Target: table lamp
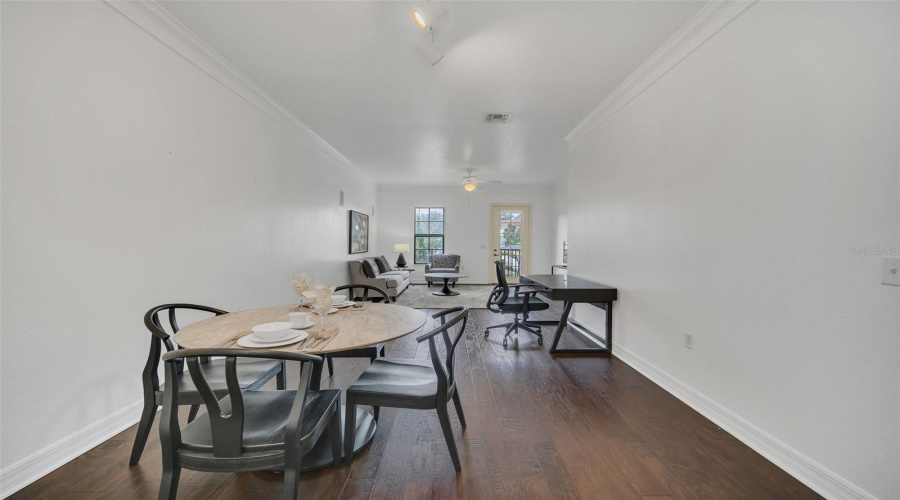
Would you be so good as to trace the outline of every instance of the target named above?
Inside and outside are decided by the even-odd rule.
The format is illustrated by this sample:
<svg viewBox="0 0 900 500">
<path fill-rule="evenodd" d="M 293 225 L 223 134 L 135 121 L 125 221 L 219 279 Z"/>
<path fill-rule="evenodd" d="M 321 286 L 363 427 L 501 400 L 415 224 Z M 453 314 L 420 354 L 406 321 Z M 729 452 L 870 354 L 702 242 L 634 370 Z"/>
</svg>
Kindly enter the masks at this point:
<svg viewBox="0 0 900 500">
<path fill-rule="evenodd" d="M 399 252 L 399 255 L 396 264 L 398 268 L 406 268 L 407 264 L 403 254 L 405 252 L 409 252 L 410 248 L 409 244 L 405 243 L 397 243 L 393 245 L 394 252 Z"/>
</svg>

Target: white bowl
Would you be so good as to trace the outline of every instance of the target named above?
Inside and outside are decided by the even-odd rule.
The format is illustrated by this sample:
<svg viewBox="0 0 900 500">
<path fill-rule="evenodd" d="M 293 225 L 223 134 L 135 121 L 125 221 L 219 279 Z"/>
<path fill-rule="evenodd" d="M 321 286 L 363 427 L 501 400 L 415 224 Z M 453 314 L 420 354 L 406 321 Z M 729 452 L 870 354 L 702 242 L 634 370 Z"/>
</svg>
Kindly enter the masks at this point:
<svg viewBox="0 0 900 500">
<path fill-rule="evenodd" d="M 331 296 L 332 302 L 334 304 L 341 304 L 345 302 L 346 302 L 348 296 L 345 294 L 337 294 Z"/>
<path fill-rule="evenodd" d="M 253 327 L 252 330 L 257 338 L 263 341 L 275 341 L 280 340 L 296 333 L 291 330 L 292 324 L 291 322 L 274 322 L 258 325 Z"/>
</svg>

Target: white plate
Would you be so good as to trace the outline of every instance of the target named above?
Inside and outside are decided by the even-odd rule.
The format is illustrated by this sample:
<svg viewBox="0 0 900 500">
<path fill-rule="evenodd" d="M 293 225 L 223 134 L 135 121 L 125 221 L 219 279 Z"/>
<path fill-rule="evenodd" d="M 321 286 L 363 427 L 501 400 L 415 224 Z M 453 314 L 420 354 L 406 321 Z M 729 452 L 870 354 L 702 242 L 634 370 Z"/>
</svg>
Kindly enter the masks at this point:
<svg viewBox="0 0 900 500">
<path fill-rule="evenodd" d="M 280 342 L 294 338 L 298 333 L 292 329 L 288 329 L 283 336 L 277 339 L 264 339 L 258 336 L 258 334 L 252 334 L 246 337 L 251 338 L 255 343 L 262 344 L 271 344 Z"/>
<path fill-rule="evenodd" d="M 338 304 L 334 304 L 334 307 L 340 309 L 353 306 L 356 303 L 353 301 L 345 301 L 345 302 Z"/>
<path fill-rule="evenodd" d="M 276 342 L 259 342 L 253 339 L 251 335 L 238 339 L 237 344 L 242 347 L 257 348 L 268 348 L 282 346 L 291 344 L 302 341 L 308 337 L 308 332 L 302 331 L 290 338 Z"/>
<path fill-rule="evenodd" d="M 306 324 L 300 327 L 292 326 L 292 330 L 300 330 L 305 329 L 311 327 L 315 325 L 315 321 L 308 321 Z"/>
</svg>

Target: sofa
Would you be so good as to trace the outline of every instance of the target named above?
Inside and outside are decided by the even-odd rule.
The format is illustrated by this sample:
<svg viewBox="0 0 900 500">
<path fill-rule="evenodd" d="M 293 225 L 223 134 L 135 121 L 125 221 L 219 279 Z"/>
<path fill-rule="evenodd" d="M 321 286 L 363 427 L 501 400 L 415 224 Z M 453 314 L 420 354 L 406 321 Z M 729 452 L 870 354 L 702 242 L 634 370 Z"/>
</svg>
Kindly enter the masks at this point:
<svg viewBox="0 0 900 500">
<path fill-rule="evenodd" d="M 393 270 L 382 273 L 378 272 L 378 267 L 374 258 L 364 258 L 366 259 L 352 260 L 348 262 L 350 273 L 350 284 L 363 284 L 375 286 L 387 292 L 392 302 L 396 300 L 397 296 L 405 290 L 410 285 L 410 272 L 401 270 Z M 363 268 L 363 261 L 369 261 L 376 273 L 376 277 L 372 278 L 366 275 Z"/>
<path fill-rule="evenodd" d="M 433 254 L 430 258 L 425 267 L 425 273 L 459 273 L 460 267 L 460 256 L 453 254 Z M 443 279 L 438 279 L 426 277 L 429 288 L 433 282 L 443 283 Z M 458 279 L 453 278 L 447 281 L 455 286 Z"/>
</svg>

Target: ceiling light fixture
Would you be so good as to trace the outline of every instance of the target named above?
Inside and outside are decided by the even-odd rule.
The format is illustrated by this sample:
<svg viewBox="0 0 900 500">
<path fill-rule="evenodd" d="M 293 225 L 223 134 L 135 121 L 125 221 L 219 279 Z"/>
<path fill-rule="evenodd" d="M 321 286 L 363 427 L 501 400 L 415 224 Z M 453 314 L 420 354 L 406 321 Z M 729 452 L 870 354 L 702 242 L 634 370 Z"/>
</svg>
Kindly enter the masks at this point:
<svg viewBox="0 0 900 500">
<path fill-rule="evenodd" d="M 415 7 L 411 13 L 412 19 L 418 28 L 422 30 L 430 29 L 437 33 L 446 25 L 449 20 L 449 8 L 445 2 L 435 1 L 426 1 Z"/>
<path fill-rule="evenodd" d="M 476 184 L 470 182 L 465 185 L 464 188 L 466 191 L 471 192 L 475 190 L 477 186 L 476 185 Z"/>
<path fill-rule="evenodd" d="M 422 14 L 417 10 L 412 10 L 412 17 L 416 25 L 421 29 L 425 30 L 428 26 Z"/>
</svg>

